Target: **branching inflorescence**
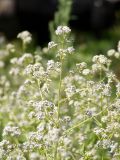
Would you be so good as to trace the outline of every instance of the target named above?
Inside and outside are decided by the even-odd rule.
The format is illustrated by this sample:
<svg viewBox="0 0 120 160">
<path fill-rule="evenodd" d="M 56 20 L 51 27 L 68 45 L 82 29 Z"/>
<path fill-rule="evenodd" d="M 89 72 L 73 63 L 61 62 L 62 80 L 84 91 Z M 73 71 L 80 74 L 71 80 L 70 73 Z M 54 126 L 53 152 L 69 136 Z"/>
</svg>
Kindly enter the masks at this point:
<svg viewBox="0 0 120 160">
<path fill-rule="evenodd" d="M 65 63 L 72 53 L 75 54 L 75 49 L 70 44 L 69 38 L 70 28 L 66 26 L 59 26 L 55 32 L 57 41 L 55 42 L 49 42 L 47 50 L 48 54 L 54 53 L 56 59 L 50 59 L 46 62 L 43 57 L 39 54 L 24 53 L 22 56 L 15 56 L 16 49 L 14 45 L 11 44 L 7 45 L 6 50 L 0 52 L 0 67 L 1 71 L 0 80 L 0 159 L 3 160 L 56 160 L 120 160 L 120 83 L 115 74 L 109 69 L 112 62 L 111 57 L 120 58 L 120 45 L 118 45 L 118 51 L 112 50 L 114 49 L 108 51 L 108 57 L 103 55 L 95 55 L 92 60 L 92 65 L 88 67 L 86 62 L 77 63 L 73 69 L 65 72 Z M 18 38 L 22 39 L 23 43 L 22 53 L 27 48 L 27 44 L 31 42 L 31 34 L 26 31 L 19 34 Z M 4 73 L 4 67 L 8 58 L 9 58 L 9 68 Z"/>
</svg>

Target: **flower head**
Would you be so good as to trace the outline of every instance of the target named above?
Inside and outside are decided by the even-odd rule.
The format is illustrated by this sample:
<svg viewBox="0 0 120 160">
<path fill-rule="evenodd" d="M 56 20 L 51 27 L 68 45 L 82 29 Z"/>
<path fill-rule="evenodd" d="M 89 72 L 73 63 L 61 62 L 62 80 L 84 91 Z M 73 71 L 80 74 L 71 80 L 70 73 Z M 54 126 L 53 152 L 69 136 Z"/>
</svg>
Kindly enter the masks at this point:
<svg viewBox="0 0 120 160">
<path fill-rule="evenodd" d="M 72 31 L 71 30 L 69 27 L 65 26 L 58 26 L 57 30 L 55 31 L 56 35 L 62 35 L 67 34 Z"/>
</svg>

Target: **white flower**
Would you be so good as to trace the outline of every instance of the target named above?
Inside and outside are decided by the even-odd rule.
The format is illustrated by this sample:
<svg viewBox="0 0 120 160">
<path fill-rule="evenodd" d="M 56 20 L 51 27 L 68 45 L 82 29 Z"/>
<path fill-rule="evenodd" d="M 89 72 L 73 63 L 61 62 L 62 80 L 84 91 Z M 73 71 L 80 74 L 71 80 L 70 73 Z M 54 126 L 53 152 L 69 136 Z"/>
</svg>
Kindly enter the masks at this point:
<svg viewBox="0 0 120 160">
<path fill-rule="evenodd" d="M 117 89 L 116 94 L 117 95 L 119 95 L 120 93 L 120 81 L 116 86 L 116 91 Z"/>
<path fill-rule="evenodd" d="M 3 136 L 10 136 L 15 137 L 20 135 L 21 133 L 18 127 L 8 125 L 4 128 L 3 132 Z"/>
<path fill-rule="evenodd" d="M 67 50 L 65 49 L 59 49 L 57 54 L 56 57 L 65 57 L 67 53 Z"/>
<path fill-rule="evenodd" d="M 10 75 L 18 75 L 20 73 L 20 69 L 18 68 L 11 68 L 11 70 L 9 72 Z"/>
<path fill-rule="evenodd" d="M 43 53 L 46 53 L 44 54 L 48 53 L 48 47 L 45 47 L 42 49 Z"/>
<path fill-rule="evenodd" d="M 11 53 L 15 52 L 15 46 L 14 45 L 9 43 L 6 47 L 8 51 L 12 52 Z"/>
<path fill-rule="evenodd" d="M 107 85 L 104 85 L 104 88 L 102 94 L 105 96 L 110 96 L 111 94 L 111 88 L 109 84 L 105 84 Z"/>
<path fill-rule="evenodd" d="M 84 69 L 82 72 L 83 75 L 87 75 L 90 74 L 90 70 L 88 69 Z"/>
<path fill-rule="evenodd" d="M 17 38 L 24 39 L 32 35 L 27 31 L 22 31 L 24 32 L 19 33 L 17 37 Z"/>
<path fill-rule="evenodd" d="M 30 53 L 26 53 L 20 58 L 19 59 L 19 64 L 21 65 L 25 63 L 29 63 L 27 64 L 32 63 L 33 63 L 33 55 Z"/>
<path fill-rule="evenodd" d="M 120 52 L 120 40 L 118 43 L 118 52 Z"/>
<path fill-rule="evenodd" d="M 66 88 L 65 91 L 68 98 L 72 97 L 76 92 L 76 87 L 74 86 L 70 86 Z"/>
<path fill-rule="evenodd" d="M 15 57 L 11 59 L 10 58 L 10 63 L 13 64 L 18 64 L 18 59 L 19 58 Z"/>
<path fill-rule="evenodd" d="M 8 56 L 10 54 L 5 50 L 0 50 L 0 59 L 2 59 Z"/>
<path fill-rule="evenodd" d="M 112 143 L 110 146 L 110 150 L 111 148 L 110 153 L 114 153 L 114 152 L 117 148 L 118 147 L 118 143 Z"/>
<path fill-rule="evenodd" d="M 116 56 L 114 57 L 118 59 L 120 57 L 120 53 L 119 52 L 115 52 L 114 56 Z"/>
<path fill-rule="evenodd" d="M 31 36 L 30 32 L 26 31 L 22 31 L 24 32 L 19 33 L 17 37 L 18 38 L 20 38 L 23 42 L 23 43 L 27 44 L 31 42 L 32 39 Z"/>
<path fill-rule="evenodd" d="M 84 62 L 76 64 L 76 67 L 81 70 L 85 69 L 87 66 L 88 65 Z"/>
<path fill-rule="evenodd" d="M 24 73 L 26 75 L 31 75 L 33 72 L 33 65 L 30 64 L 25 68 Z"/>
<path fill-rule="evenodd" d="M 15 146 L 13 144 L 12 145 L 10 141 L 3 139 L 0 143 L 0 159 L 2 160 L 4 156 L 8 155 L 14 148 Z"/>
<path fill-rule="evenodd" d="M 2 61 L 0 61 L 0 68 L 3 68 L 5 65 L 6 64 Z"/>
<path fill-rule="evenodd" d="M 48 43 L 48 49 L 50 49 L 56 47 L 58 45 L 54 42 L 52 41 Z"/>
<path fill-rule="evenodd" d="M 114 55 L 115 54 L 115 50 L 114 49 L 110 49 L 109 51 L 108 49 L 107 55 L 110 57 Z"/>
<path fill-rule="evenodd" d="M 76 50 L 72 47 L 68 47 L 67 50 L 70 55 L 72 53 Z"/>
<path fill-rule="evenodd" d="M 92 61 L 95 63 L 103 64 L 107 64 L 108 63 L 108 59 L 103 55 L 97 55 L 93 57 Z"/>
<path fill-rule="evenodd" d="M 40 157 L 38 153 L 34 152 L 33 152 L 31 153 L 30 154 L 30 159 L 32 160 L 36 160 L 40 159 Z"/>
<path fill-rule="evenodd" d="M 58 128 L 52 128 L 54 129 L 50 129 L 48 133 L 48 137 L 49 141 L 56 142 L 57 142 L 60 134 L 60 129 Z"/>
<path fill-rule="evenodd" d="M 69 27 L 65 26 L 58 26 L 57 30 L 55 31 L 56 35 L 61 35 L 68 34 L 71 30 Z"/>
<path fill-rule="evenodd" d="M 25 45 L 26 44 L 29 44 L 32 40 L 32 38 L 30 37 L 26 37 L 24 40 Z"/>
<path fill-rule="evenodd" d="M 55 68 L 55 62 L 53 60 L 49 60 L 47 63 L 47 70 L 49 71 L 50 70 L 54 70 Z"/>
<path fill-rule="evenodd" d="M 100 70 L 101 69 L 101 65 L 99 64 L 93 64 L 92 66 L 92 70 L 94 73 Z"/>
</svg>

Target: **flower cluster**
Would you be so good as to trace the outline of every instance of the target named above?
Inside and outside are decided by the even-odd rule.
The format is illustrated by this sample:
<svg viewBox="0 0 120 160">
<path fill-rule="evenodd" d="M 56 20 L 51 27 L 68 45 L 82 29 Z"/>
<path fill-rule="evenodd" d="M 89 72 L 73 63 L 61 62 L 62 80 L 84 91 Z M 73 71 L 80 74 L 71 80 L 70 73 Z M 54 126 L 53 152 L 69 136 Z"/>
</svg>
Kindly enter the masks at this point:
<svg viewBox="0 0 120 160">
<path fill-rule="evenodd" d="M 65 26 L 59 26 L 56 31 L 55 30 L 56 35 L 64 35 L 69 33 L 70 31 L 71 33 L 71 29 L 69 27 Z"/>
<path fill-rule="evenodd" d="M 24 31 L 20 33 L 19 33 L 17 37 L 18 38 L 20 38 L 23 42 L 25 44 L 29 44 L 32 40 L 31 35 L 28 31 Z"/>
<path fill-rule="evenodd" d="M 0 160 L 13 160 L 11 159 L 19 160 L 120 160 L 120 81 L 111 69 L 112 60 L 111 59 L 112 56 L 119 58 L 119 56 L 115 56 L 119 51 L 119 44 L 117 52 L 112 49 L 107 52 L 108 56 L 102 55 L 96 55 L 93 57 L 91 66 L 85 62 L 77 61 L 77 64 L 72 69 L 66 68 L 67 64 L 67 58 L 71 58 L 71 53 L 76 52 L 69 42 L 68 39 L 70 31 L 70 28 L 66 26 L 59 26 L 55 32 L 57 38 L 56 42 L 51 41 L 48 45 L 47 53 L 45 49 L 37 53 L 37 50 L 34 54 L 30 53 L 24 53 L 16 56 L 16 52 L 17 48 L 11 44 L 7 45 L 6 50 L 0 50 L 0 66 L 1 71 L 0 80 Z M 18 38 L 22 39 L 24 44 L 31 41 L 31 34 L 26 31 L 19 34 Z M 54 59 L 50 59 L 44 58 L 45 54 L 50 57 L 52 52 L 56 54 Z M 6 56 L 8 60 L 8 67 L 4 68 L 6 61 Z"/>
</svg>

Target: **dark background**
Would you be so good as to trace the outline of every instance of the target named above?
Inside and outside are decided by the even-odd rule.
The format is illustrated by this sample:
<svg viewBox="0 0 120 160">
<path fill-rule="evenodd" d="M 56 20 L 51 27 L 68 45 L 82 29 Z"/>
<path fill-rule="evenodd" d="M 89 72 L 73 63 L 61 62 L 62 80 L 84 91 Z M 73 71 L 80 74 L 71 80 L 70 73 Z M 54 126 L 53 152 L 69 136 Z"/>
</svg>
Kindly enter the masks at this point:
<svg viewBox="0 0 120 160">
<path fill-rule="evenodd" d="M 15 38 L 18 33 L 24 30 L 27 30 L 31 32 L 34 36 L 38 43 L 42 46 L 47 43 L 50 39 L 49 27 L 48 27 L 50 20 L 51 22 L 54 18 L 54 14 L 58 9 L 58 4 L 59 4 L 57 0 L 0 0 L 1 1 L 11 1 L 13 4 L 12 10 L 10 13 L 10 6 L 7 11 L 1 12 L 0 13 L 0 32 L 5 34 L 5 35 L 9 41 Z M 73 0 L 73 1 L 69 23 L 70 27 L 77 31 L 87 32 L 91 32 L 95 37 L 99 39 L 105 34 L 102 33 L 110 28 L 111 28 L 118 23 L 117 16 L 116 16 L 120 9 L 120 4 L 119 0 Z"/>
</svg>

